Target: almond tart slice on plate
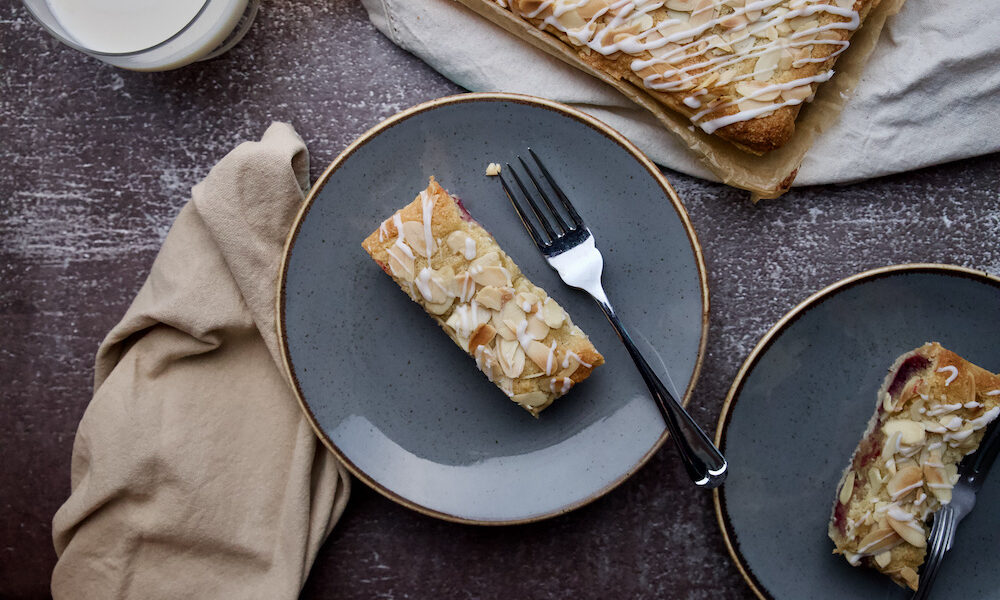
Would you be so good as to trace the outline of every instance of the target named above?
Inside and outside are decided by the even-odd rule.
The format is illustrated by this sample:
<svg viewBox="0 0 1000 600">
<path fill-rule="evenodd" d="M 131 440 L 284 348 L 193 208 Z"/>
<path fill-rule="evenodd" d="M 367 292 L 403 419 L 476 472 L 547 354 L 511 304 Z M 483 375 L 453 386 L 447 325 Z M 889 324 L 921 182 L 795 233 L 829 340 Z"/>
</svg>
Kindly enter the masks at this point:
<svg viewBox="0 0 1000 600">
<path fill-rule="evenodd" d="M 461 204 L 431 177 L 428 186 L 415 200 L 392 215 L 364 240 L 363 247 L 414 301 L 419 303 L 457 345 L 474 357 L 477 367 L 510 398 L 535 416 L 587 376 L 605 361 L 586 335 L 545 291 L 531 283 L 485 229 L 475 222 Z"/>
<path fill-rule="evenodd" d="M 898 357 L 878 393 L 877 409 L 840 482 L 828 533 L 836 546 L 835 553 L 843 555 L 851 565 L 872 567 L 888 575 L 898 584 L 916 590 L 919 584 L 918 570 L 925 558 L 930 516 L 944 504 L 950 503 L 952 486 L 958 481 L 957 464 L 978 448 L 987 427 L 1000 413 L 1000 377 L 970 363 L 936 343 L 930 343 Z"/>
</svg>

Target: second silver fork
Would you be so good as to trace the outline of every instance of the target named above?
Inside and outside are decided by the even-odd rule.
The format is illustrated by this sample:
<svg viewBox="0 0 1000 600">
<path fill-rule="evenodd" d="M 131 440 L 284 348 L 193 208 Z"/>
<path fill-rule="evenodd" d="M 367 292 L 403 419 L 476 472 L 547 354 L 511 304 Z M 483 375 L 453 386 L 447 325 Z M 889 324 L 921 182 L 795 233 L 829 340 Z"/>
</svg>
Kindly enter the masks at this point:
<svg viewBox="0 0 1000 600">
<path fill-rule="evenodd" d="M 500 177 L 504 190 L 532 239 L 550 265 L 555 269 L 566 284 L 587 292 L 595 299 L 610 322 L 636 365 L 654 400 L 681 455 L 684 466 L 695 485 L 706 488 L 713 488 L 722 484 L 727 474 L 727 462 L 708 437 L 665 386 L 642 355 L 616 313 L 602 286 L 603 259 L 590 230 L 535 153 L 528 149 L 543 177 L 547 182 L 567 214 L 569 223 L 557 210 L 545 189 L 522 159 L 518 157 L 522 167 L 534 186 L 541 205 L 528 190 L 509 163 Z M 504 173 L 509 173 L 520 190 L 541 230 L 536 227 L 504 178 Z"/>
</svg>

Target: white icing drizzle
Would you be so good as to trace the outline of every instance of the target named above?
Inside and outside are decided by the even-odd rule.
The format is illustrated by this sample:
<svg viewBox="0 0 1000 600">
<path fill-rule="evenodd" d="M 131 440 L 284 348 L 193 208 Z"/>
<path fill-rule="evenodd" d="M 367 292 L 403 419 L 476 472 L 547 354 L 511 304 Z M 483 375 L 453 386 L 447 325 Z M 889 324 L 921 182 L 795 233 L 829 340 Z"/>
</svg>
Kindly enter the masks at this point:
<svg viewBox="0 0 1000 600">
<path fill-rule="evenodd" d="M 952 418 L 946 421 L 942 421 L 941 424 L 944 427 L 949 430 L 954 431 L 961 429 L 963 422 L 961 418 L 957 416 L 953 416 Z"/>
<path fill-rule="evenodd" d="M 894 494 L 891 495 L 891 499 L 896 500 L 903 497 L 911 491 L 918 488 L 922 487 L 923 483 L 922 478 L 915 483 L 905 488 L 899 490 Z"/>
<path fill-rule="evenodd" d="M 914 516 L 902 509 L 899 505 L 894 503 L 889 506 L 887 512 L 887 516 L 901 523 L 908 523 L 914 521 Z"/>
<path fill-rule="evenodd" d="M 648 51 L 652 58 L 632 60 L 630 67 L 649 89 L 666 92 L 694 91 L 681 100 L 687 107 L 697 110 L 704 104 L 696 97 L 704 94 L 710 84 L 722 85 L 749 79 L 764 81 L 770 79 L 782 59 L 793 68 L 826 61 L 844 52 L 850 42 L 819 35 L 832 30 L 855 30 L 860 24 L 860 17 L 849 0 L 837 3 L 843 6 L 800 0 L 756 0 L 723 15 L 719 9 L 732 3 L 725 0 L 716 0 L 692 9 L 686 21 L 683 14 L 671 12 L 670 17 L 656 22 L 649 13 L 664 6 L 664 2 L 653 0 L 616 0 L 596 10 L 579 11 L 595 0 L 542 0 L 535 10 L 521 13 L 526 19 L 541 19 L 540 28 L 550 27 L 565 34 L 573 44 L 607 57 L 620 52 L 636 56 Z M 813 85 L 831 78 L 833 69 L 819 74 L 755 91 L 739 99 L 724 103 L 713 100 L 691 119 L 708 133 L 730 124 L 766 115 L 784 106 L 796 105 L 811 99 Z M 784 92 L 803 86 L 811 87 L 763 107 L 757 102 L 741 107 L 740 102 L 779 92 Z M 818 19 L 801 24 L 803 18 L 821 13 L 845 19 L 820 25 Z M 733 106 L 740 108 L 736 113 L 697 123 L 700 119 L 718 110 Z M 733 65 L 760 58 L 750 73 L 740 74 Z M 832 51 L 816 57 L 811 56 L 812 47 L 830 46 Z M 727 29 L 718 34 L 704 35 L 717 26 Z M 795 30 L 787 23 L 793 19 L 802 28 Z M 694 64 L 679 65 L 694 58 Z M 722 53 L 708 53 L 717 47 Z M 779 27 L 786 35 L 778 35 Z M 496 0 L 503 7 L 505 0 Z"/>
<path fill-rule="evenodd" d="M 976 430 L 984 428 L 997 418 L 998 414 L 1000 414 L 1000 407 L 994 407 L 979 417 L 969 421 L 969 426 Z"/>
<path fill-rule="evenodd" d="M 556 343 L 554 340 L 549 348 L 546 363 L 545 374 L 550 375 L 553 371 L 555 360 L 555 355 Z"/>
<path fill-rule="evenodd" d="M 926 410 L 926 414 L 929 416 L 937 416 L 952 412 L 963 407 L 962 403 L 956 403 L 954 404 L 942 404 Z"/>
<path fill-rule="evenodd" d="M 964 408 L 969 409 L 979 408 L 983 406 L 982 404 L 976 401 L 971 401 L 964 404 Z"/>
<path fill-rule="evenodd" d="M 477 366 L 487 377 L 490 382 L 494 382 L 493 370 L 492 368 L 495 357 L 493 351 L 484 345 L 481 345 L 476 348 L 475 357 Z"/>
<path fill-rule="evenodd" d="M 428 265 L 431 265 L 431 259 L 434 253 L 434 241 L 432 233 L 432 218 L 434 202 L 426 190 L 420 191 L 420 196 L 422 207 L 422 212 L 424 236 L 428 258 Z"/>
<path fill-rule="evenodd" d="M 714 133 L 719 128 L 738 122 L 744 121 L 770 113 L 779 108 L 804 103 L 803 99 L 792 98 L 779 103 L 762 107 L 740 111 L 734 114 L 703 122 L 698 125 L 708 134 Z M 832 78 L 834 72 L 831 68 L 828 72 L 782 84 L 777 84 L 763 88 L 743 99 L 752 99 L 769 91 L 780 90 L 789 90 L 814 82 L 824 82 Z M 704 116 L 710 112 L 731 106 L 738 105 L 741 101 L 734 100 L 701 112 L 691 117 L 693 121 Z"/>
<path fill-rule="evenodd" d="M 520 323 L 518 323 L 515 330 L 516 338 L 524 350 L 527 350 L 530 344 L 535 339 L 526 331 L 528 324 L 527 319 L 523 319 Z"/>
<path fill-rule="evenodd" d="M 464 257 L 468 260 L 472 260 L 476 258 L 477 252 L 476 244 L 475 240 L 468 236 L 465 238 Z"/>
<path fill-rule="evenodd" d="M 945 442 L 956 442 L 953 444 L 948 444 L 952 446 L 956 446 L 967 439 L 976 430 L 970 429 L 962 430 L 955 432 L 951 432 L 945 433 L 942 439 Z"/>
<path fill-rule="evenodd" d="M 384 241 L 385 238 L 388 237 L 387 221 L 383 221 L 379 227 L 379 241 Z"/>
<path fill-rule="evenodd" d="M 550 379 L 549 386 L 550 392 L 559 396 L 565 395 L 572 386 L 572 380 L 568 377 L 564 377 L 560 378 L 554 378 Z"/>
<path fill-rule="evenodd" d="M 581 357 L 571 350 L 566 350 L 565 356 L 561 364 L 562 368 L 568 368 L 570 365 L 570 359 L 573 359 L 582 366 L 588 368 L 592 368 L 592 365 L 587 363 L 583 361 Z"/>
<path fill-rule="evenodd" d="M 424 267 L 415 279 L 416 286 L 426 300 L 431 301 L 432 293 L 430 286 L 432 276 L 435 272 L 428 267 Z"/>
<path fill-rule="evenodd" d="M 993 390 L 986 393 L 985 395 L 988 396 L 995 396 L 1000 395 L 1000 389 L 996 389 L 998 390 Z"/>
<path fill-rule="evenodd" d="M 946 387 L 956 379 L 958 375 L 958 371 L 957 367 L 949 365 L 938 369 L 937 370 L 938 373 L 949 372 L 951 373 L 944 383 Z"/>
<path fill-rule="evenodd" d="M 934 433 L 943 433 L 947 431 L 945 427 L 939 423 L 931 422 L 925 422 L 924 425 L 926 431 Z"/>
</svg>

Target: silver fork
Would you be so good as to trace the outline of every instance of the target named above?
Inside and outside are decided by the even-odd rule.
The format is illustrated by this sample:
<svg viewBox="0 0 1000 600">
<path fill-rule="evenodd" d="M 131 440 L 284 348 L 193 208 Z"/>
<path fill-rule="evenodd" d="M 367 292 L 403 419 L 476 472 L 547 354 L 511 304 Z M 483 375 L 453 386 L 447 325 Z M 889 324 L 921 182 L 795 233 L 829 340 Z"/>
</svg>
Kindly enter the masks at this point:
<svg viewBox="0 0 1000 600">
<path fill-rule="evenodd" d="M 713 488 L 722 484 L 727 474 L 727 462 L 707 436 L 664 385 L 643 357 L 615 312 L 602 286 L 603 257 L 596 247 L 594 238 L 578 213 L 535 153 L 529 149 L 538 169 L 564 208 L 570 222 L 566 222 L 523 159 L 517 158 L 533 184 L 544 210 L 530 193 L 509 163 L 499 177 L 503 188 L 532 239 L 550 265 L 555 269 L 566 284 L 587 292 L 595 299 L 610 322 L 632 358 L 651 393 L 681 456 L 684 466 L 695 485 L 706 488 Z M 543 231 L 539 231 L 522 207 L 504 178 L 504 173 L 510 173 Z"/>
<path fill-rule="evenodd" d="M 958 468 L 959 479 L 953 488 L 951 501 L 936 512 L 929 537 L 927 559 L 921 570 L 918 588 L 910 600 L 927 600 L 946 553 L 952 548 L 958 524 L 972 511 L 976 502 L 976 495 L 982 486 L 1000 449 L 1000 426 L 995 424 L 986 432 L 977 452 L 963 459 Z"/>
</svg>

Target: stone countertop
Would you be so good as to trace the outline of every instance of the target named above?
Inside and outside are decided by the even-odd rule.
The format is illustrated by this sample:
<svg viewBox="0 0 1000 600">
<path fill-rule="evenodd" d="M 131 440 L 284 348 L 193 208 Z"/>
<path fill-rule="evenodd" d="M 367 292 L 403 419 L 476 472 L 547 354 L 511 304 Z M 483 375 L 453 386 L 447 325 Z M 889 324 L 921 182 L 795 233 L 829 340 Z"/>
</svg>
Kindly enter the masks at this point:
<svg viewBox="0 0 1000 600">
<path fill-rule="evenodd" d="M 176 213 L 211 165 L 240 141 L 258 138 L 273 119 L 291 122 L 310 145 L 313 178 L 353 139 L 383 118 L 422 101 L 463 91 L 378 34 L 357 2 L 266 1 L 247 39 L 221 59 L 165 73 L 131 73 L 105 65 L 50 40 L 16 0 L 0 0 L 0 371 L 4 377 L 0 401 L 0 598 L 45 598 L 52 566 L 51 517 L 69 493 L 69 462 L 75 428 L 90 397 L 93 352 L 139 288 Z M 611 494 L 568 515 L 527 526 L 487 528 L 450 524 L 413 513 L 357 483 L 347 511 L 320 553 L 302 596 L 306 598 L 498 598 L 519 597 L 743 599 L 752 597 L 729 558 L 717 527 L 710 494 L 692 489 L 669 443 L 645 468 Z M 709 263 L 712 309 L 707 355 L 691 408 L 698 422 L 712 432 L 727 390 L 739 366 L 760 336 L 782 315 L 817 289 L 861 270 L 902 262 L 945 262 L 1000 273 L 1000 156 L 992 155 L 852 185 L 796 189 L 779 200 L 752 205 L 743 192 L 666 171 L 689 211 Z"/>
</svg>

